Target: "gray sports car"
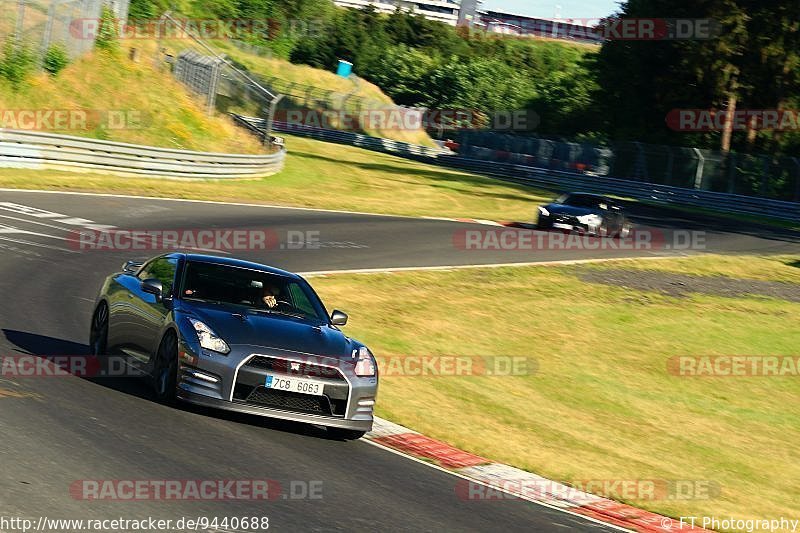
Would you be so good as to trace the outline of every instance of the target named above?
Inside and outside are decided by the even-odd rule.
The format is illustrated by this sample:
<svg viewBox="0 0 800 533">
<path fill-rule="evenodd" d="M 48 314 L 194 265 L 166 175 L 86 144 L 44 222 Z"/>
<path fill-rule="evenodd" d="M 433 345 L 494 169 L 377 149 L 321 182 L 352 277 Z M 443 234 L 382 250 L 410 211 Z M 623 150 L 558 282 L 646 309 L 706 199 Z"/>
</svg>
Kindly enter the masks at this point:
<svg viewBox="0 0 800 533">
<path fill-rule="evenodd" d="M 172 253 L 141 263 L 128 261 L 122 271 L 107 277 L 98 297 L 91 325 L 90 344 L 92 353 L 108 362 L 119 357 L 126 367 L 149 376 L 159 400 L 169 404 L 176 399 L 211 407 L 325 426 L 335 439 L 358 439 L 371 429 L 378 384 L 378 368 L 369 348 L 343 334 L 339 327 L 346 324 L 348 315 L 336 310 L 330 316 L 311 286 L 301 276 L 259 264 L 213 256 Z"/>
<path fill-rule="evenodd" d="M 573 192 L 564 194 L 550 204 L 538 207 L 538 219 L 537 228 L 543 230 L 555 229 L 602 237 L 609 237 L 618 236 L 626 239 L 632 231 L 632 225 L 628 219 L 622 206 L 618 202 L 600 195 Z"/>
</svg>

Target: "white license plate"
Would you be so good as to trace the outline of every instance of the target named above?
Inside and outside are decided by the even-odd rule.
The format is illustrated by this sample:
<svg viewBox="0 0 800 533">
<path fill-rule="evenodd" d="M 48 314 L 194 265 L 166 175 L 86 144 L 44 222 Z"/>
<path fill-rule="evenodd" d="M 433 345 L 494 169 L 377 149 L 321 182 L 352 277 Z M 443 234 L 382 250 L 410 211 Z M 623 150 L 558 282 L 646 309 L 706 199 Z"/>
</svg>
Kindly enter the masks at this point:
<svg viewBox="0 0 800 533">
<path fill-rule="evenodd" d="M 306 378 L 281 376 L 275 375 L 267 375 L 265 381 L 265 388 L 318 396 L 323 395 L 324 387 L 324 382 Z"/>
<path fill-rule="evenodd" d="M 553 227 L 557 229 L 563 229 L 572 230 L 573 226 L 569 224 L 559 223 L 553 223 Z"/>
</svg>

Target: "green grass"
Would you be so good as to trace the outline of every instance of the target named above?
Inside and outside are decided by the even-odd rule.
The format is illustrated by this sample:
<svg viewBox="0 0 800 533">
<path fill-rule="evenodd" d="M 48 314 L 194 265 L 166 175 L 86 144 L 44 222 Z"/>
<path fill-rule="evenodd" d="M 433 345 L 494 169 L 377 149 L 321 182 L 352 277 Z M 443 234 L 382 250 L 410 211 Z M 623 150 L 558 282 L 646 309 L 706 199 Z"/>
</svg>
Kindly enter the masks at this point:
<svg viewBox="0 0 800 533">
<path fill-rule="evenodd" d="M 219 39 L 209 43 L 218 52 L 223 53 L 252 72 L 264 78 L 277 78 L 285 84 L 296 84 L 342 95 L 350 94 L 363 99 L 364 109 L 383 109 L 395 107 L 394 101 L 377 86 L 361 78 L 357 84 L 332 72 L 305 65 L 295 64 L 279 58 L 264 57 L 241 50 L 229 42 Z M 367 129 L 363 132 L 369 135 L 428 146 L 436 145 L 424 130 L 384 129 Z M 304 89 L 296 89 L 291 100 L 294 104 L 311 109 L 317 109 L 319 93 L 307 96 Z M 157 44 L 175 55 L 190 46 L 185 40 L 177 41 L 166 39 Z M 134 45 L 141 50 L 148 61 L 152 61 L 153 55 L 157 48 L 154 40 L 137 40 Z M 338 105 L 339 98 L 331 99 L 329 104 Z M 243 109 L 236 111 L 247 114 L 255 111 Z M 123 46 L 130 46 L 124 41 Z M 335 123 L 336 119 L 330 118 Z"/>
<path fill-rule="evenodd" d="M 46 130 L 50 132 L 173 148 L 234 153 L 263 153 L 263 148 L 253 136 L 237 126 L 225 115 L 208 116 L 199 100 L 192 96 L 168 73 L 153 69 L 150 62 L 131 62 L 125 55 L 113 56 L 103 52 L 95 52 L 82 57 L 69 65 L 55 77 L 42 73 L 33 76 L 16 91 L 6 81 L 0 81 L 0 110 L 84 110 L 90 112 L 135 111 L 140 113 L 138 120 L 124 128 L 107 128 L 102 120 L 93 122 L 90 129 Z"/>
<path fill-rule="evenodd" d="M 800 378 L 686 378 L 668 374 L 665 361 L 678 355 L 800 355 L 800 304 L 762 298 L 730 298 L 702 295 L 682 299 L 580 281 L 572 267 L 522 267 L 512 268 L 316 277 L 313 283 L 328 304 L 351 312 L 347 333 L 369 344 L 380 359 L 405 355 L 495 355 L 524 356 L 539 367 L 535 374 L 510 377 L 419 377 L 383 376 L 377 414 L 482 456 L 562 481 L 659 479 L 712 481 L 722 487 L 719 498 L 682 501 L 628 500 L 633 505 L 674 516 L 731 516 L 745 518 L 795 517 L 800 513 L 800 499 L 796 482 L 800 475 L 800 416 L 797 409 Z M 711 256 L 663 261 L 610 263 L 590 268 L 637 268 L 800 282 L 800 257 L 716 258 Z"/>
<path fill-rule="evenodd" d="M 0 187 L 83 191 L 223 201 L 233 201 L 418 216 L 466 217 L 511 220 L 530 220 L 537 204 L 545 202 L 551 195 L 525 187 L 512 185 L 493 179 L 445 169 L 375 152 L 287 135 L 288 154 L 285 170 L 276 175 L 256 180 L 181 181 L 138 178 L 124 178 L 99 174 L 7 169 L 0 169 Z"/>
</svg>

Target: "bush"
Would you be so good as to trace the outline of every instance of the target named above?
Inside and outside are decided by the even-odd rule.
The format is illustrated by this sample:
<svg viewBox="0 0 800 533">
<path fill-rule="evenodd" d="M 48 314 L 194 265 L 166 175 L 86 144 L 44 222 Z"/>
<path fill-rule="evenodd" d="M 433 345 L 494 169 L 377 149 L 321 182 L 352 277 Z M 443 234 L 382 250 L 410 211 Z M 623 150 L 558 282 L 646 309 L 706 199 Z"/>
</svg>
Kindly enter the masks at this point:
<svg viewBox="0 0 800 533">
<path fill-rule="evenodd" d="M 117 38 L 117 22 L 113 11 L 107 6 L 103 6 L 102 11 L 99 29 L 95 41 L 95 47 L 99 49 L 114 52 L 118 50 L 119 44 Z"/>
<path fill-rule="evenodd" d="M 36 61 L 34 55 L 28 47 L 23 44 L 16 44 L 9 40 L 4 45 L 2 61 L 0 61 L 0 75 L 10 81 L 15 88 L 20 85 L 25 79 L 36 68 Z"/>
<path fill-rule="evenodd" d="M 52 75 L 55 75 L 65 68 L 69 62 L 69 58 L 66 49 L 61 45 L 51 45 L 46 51 L 43 60 L 43 69 Z"/>
</svg>

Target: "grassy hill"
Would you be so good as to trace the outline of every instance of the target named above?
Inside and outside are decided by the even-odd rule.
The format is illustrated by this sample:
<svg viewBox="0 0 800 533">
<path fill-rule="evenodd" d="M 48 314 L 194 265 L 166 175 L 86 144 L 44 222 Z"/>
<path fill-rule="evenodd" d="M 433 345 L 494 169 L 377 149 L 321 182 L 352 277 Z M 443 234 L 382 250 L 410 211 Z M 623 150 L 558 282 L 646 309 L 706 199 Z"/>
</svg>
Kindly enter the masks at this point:
<svg viewBox="0 0 800 533">
<path fill-rule="evenodd" d="M 235 153 L 258 153 L 264 151 L 257 139 L 237 126 L 225 115 L 207 116 L 202 103 L 168 73 L 154 69 L 149 62 L 132 62 L 125 54 L 114 55 L 98 51 L 80 58 L 69 65 L 55 77 L 42 72 L 34 75 L 15 89 L 5 80 L 0 79 L 0 110 L 84 110 L 100 116 L 99 120 L 91 120 L 86 129 L 47 130 L 52 132 L 172 148 Z M 109 127 L 103 118 L 108 111 L 138 112 L 125 128 Z"/>
<path fill-rule="evenodd" d="M 286 101 L 293 107 L 302 107 L 316 110 L 320 109 L 318 99 L 320 94 L 326 92 L 330 93 L 327 99 L 329 108 L 337 111 L 341 110 L 340 100 L 347 94 L 361 99 L 364 109 L 382 109 L 395 107 L 393 100 L 374 84 L 362 79 L 355 81 L 341 77 L 332 72 L 304 65 L 295 64 L 279 58 L 260 55 L 251 51 L 242 50 L 229 41 L 217 40 L 209 43 L 213 48 L 262 78 L 276 80 L 275 92 L 284 93 L 289 86 L 296 85 Z M 369 135 L 429 146 L 434 146 L 432 139 L 422 130 L 374 129 L 366 128 L 364 132 Z M 194 49 L 200 53 L 206 52 L 195 47 L 191 41 L 163 39 L 158 46 L 175 55 L 188 48 Z M 157 48 L 155 41 L 145 40 L 138 40 L 133 43 L 123 42 L 123 47 L 137 46 L 146 58 L 152 58 Z M 308 94 L 306 87 L 314 87 L 314 94 Z M 346 111 L 353 112 L 349 105 Z"/>
</svg>

